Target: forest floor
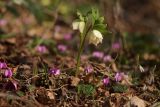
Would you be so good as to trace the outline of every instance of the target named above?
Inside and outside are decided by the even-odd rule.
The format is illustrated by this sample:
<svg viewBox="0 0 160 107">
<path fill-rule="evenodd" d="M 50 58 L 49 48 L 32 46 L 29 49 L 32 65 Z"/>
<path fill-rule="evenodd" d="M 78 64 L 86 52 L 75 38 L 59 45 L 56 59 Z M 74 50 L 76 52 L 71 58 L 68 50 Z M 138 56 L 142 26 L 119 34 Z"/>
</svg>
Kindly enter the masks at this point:
<svg viewBox="0 0 160 107">
<path fill-rule="evenodd" d="M 32 15 L 22 12 L 20 17 L 15 17 L 9 13 L 6 13 L 0 21 L 0 107 L 52 107 L 119 107 L 134 107 L 132 106 L 143 107 L 149 106 L 154 107 L 160 107 L 160 57 L 159 55 L 158 44 L 148 43 L 142 43 L 141 40 L 131 41 L 124 44 L 119 38 L 109 39 L 112 36 L 106 36 L 101 46 L 96 47 L 86 44 L 84 51 L 81 57 L 81 65 L 79 71 L 79 75 L 75 77 L 76 59 L 76 54 L 77 56 L 79 42 L 78 33 L 73 31 L 70 25 L 63 23 L 66 21 L 56 21 L 54 28 L 52 22 L 45 22 L 40 25 L 36 23 Z M 143 49 L 150 49 L 150 46 L 154 51 L 150 52 L 146 51 L 144 53 Z M 137 38 L 141 38 L 140 36 L 136 36 Z M 151 46 L 157 47 L 153 49 Z"/>
</svg>

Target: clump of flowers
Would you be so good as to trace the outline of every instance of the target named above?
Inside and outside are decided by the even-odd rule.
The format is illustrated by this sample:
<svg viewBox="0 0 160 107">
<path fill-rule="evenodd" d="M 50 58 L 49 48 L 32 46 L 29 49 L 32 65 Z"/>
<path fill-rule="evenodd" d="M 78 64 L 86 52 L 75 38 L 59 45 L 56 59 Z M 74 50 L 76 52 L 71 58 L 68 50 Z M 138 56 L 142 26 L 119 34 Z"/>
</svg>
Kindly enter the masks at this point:
<svg viewBox="0 0 160 107">
<path fill-rule="evenodd" d="M 103 39 L 102 32 L 106 31 L 106 24 L 104 24 L 104 18 L 100 16 L 99 11 L 95 9 L 91 9 L 90 11 L 85 14 L 83 14 L 79 12 L 77 12 L 78 18 L 77 20 L 73 22 L 72 27 L 73 25 L 73 30 L 79 30 L 80 34 L 80 45 L 78 53 L 77 60 L 76 75 L 79 70 L 80 62 L 80 57 L 83 50 L 83 48 L 87 37 L 89 40 L 89 44 L 94 44 L 96 47 L 100 42 L 101 44 Z"/>
<path fill-rule="evenodd" d="M 0 62 L 0 70 L 4 71 L 4 75 L 7 79 L 8 78 L 12 77 L 13 73 L 11 69 L 6 66 L 8 65 L 4 62 Z"/>
</svg>

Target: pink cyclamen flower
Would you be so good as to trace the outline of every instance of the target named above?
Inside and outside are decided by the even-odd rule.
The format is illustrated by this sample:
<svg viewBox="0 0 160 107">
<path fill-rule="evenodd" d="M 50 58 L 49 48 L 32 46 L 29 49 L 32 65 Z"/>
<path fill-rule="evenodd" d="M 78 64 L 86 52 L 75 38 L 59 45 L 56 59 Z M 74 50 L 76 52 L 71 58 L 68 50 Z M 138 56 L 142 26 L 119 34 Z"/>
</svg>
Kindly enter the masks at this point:
<svg viewBox="0 0 160 107">
<path fill-rule="evenodd" d="M 107 77 L 108 78 L 104 78 L 103 81 L 104 85 L 108 85 L 110 83 L 110 79 Z"/>
<path fill-rule="evenodd" d="M 12 73 L 11 69 L 6 69 L 4 73 L 4 76 L 8 78 L 12 77 L 13 73 Z"/>
<path fill-rule="evenodd" d="M 104 55 L 104 53 L 102 52 L 97 51 L 93 52 L 92 56 L 96 58 L 102 59 Z"/>
<path fill-rule="evenodd" d="M 59 69 L 54 68 L 50 70 L 49 73 L 55 75 L 60 75 L 61 72 L 60 69 Z"/>
<path fill-rule="evenodd" d="M 115 76 L 115 81 L 118 82 L 122 80 L 123 73 L 117 72 Z"/>
<path fill-rule="evenodd" d="M 111 62 L 112 61 L 112 57 L 110 55 L 106 55 L 105 57 L 104 55 L 103 61 L 106 62 Z"/>
<path fill-rule="evenodd" d="M 0 19 L 0 26 L 5 26 L 7 24 L 7 20 L 3 19 Z"/>
<path fill-rule="evenodd" d="M 0 69 L 2 69 L 7 68 L 7 64 L 4 62 L 0 62 Z"/>
<path fill-rule="evenodd" d="M 46 53 L 47 51 L 47 50 L 46 46 L 42 45 L 40 45 L 36 47 L 36 50 L 41 53 Z"/>
<path fill-rule="evenodd" d="M 112 44 L 112 49 L 117 50 L 119 50 L 121 48 L 121 44 L 118 42 L 116 42 Z"/>
<path fill-rule="evenodd" d="M 12 81 L 13 87 L 14 85 L 14 90 L 17 90 L 18 88 L 17 84 L 18 86 L 18 83 L 13 81 Z"/>
<path fill-rule="evenodd" d="M 86 73 L 89 73 L 93 72 L 93 68 L 90 66 L 86 66 L 84 70 Z"/>
<path fill-rule="evenodd" d="M 68 34 L 65 34 L 64 37 L 65 40 L 71 40 L 72 36 L 69 32 Z"/>
<path fill-rule="evenodd" d="M 61 27 L 60 26 L 56 26 L 55 28 L 55 32 L 60 32 L 61 31 Z"/>
<path fill-rule="evenodd" d="M 67 50 L 67 46 L 62 44 L 61 44 L 57 46 L 58 50 L 62 52 L 65 52 Z"/>
</svg>

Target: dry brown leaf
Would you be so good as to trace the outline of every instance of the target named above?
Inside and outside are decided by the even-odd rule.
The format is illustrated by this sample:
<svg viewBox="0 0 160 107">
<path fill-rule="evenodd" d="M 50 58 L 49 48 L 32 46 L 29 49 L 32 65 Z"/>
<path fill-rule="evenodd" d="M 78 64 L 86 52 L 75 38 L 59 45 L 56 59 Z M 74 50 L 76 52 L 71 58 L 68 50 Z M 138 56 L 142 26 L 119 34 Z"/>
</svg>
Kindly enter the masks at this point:
<svg viewBox="0 0 160 107">
<path fill-rule="evenodd" d="M 118 69 L 115 63 L 113 62 L 111 66 L 112 66 L 113 71 L 117 72 L 118 70 Z"/>
<path fill-rule="evenodd" d="M 139 107 L 146 107 L 146 105 L 145 101 L 136 96 L 132 97 L 128 103 L 123 106 L 126 107 L 130 107 L 134 106 Z"/>
<path fill-rule="evenodd" d="M 77 86 L 79 84 L 80 80 L 78 77 L 71 77 L 71 85 L 73 86 Z"/>
<path fill-rule="evenodd" d="M 129 86 L 134 84 L 131 83 L 132 79 L 132 78 L 127 75 L 123 74 L 123 77 L 122 84 Z"/>
<path fill-rule="evenodd" d="M 47 94 L 50 100 L 54 100 L 55 98 L 54 93 L 49 91 L 48 90 Z"/>
</svg>

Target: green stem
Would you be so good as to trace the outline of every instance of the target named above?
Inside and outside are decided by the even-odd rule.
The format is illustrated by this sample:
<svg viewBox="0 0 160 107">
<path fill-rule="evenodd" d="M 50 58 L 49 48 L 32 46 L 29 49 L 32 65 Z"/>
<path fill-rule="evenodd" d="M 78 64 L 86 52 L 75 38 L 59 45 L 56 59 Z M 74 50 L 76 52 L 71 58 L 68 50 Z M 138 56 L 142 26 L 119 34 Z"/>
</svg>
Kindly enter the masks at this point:
<svg viewBox="0 0 160 107">
<path fill-rule="evenodd" d="M 85 40 L 91 28 L 89 26 L 89 28 L 86 32 L 86 33 L 81 34 L 80 37 L 80 45 L 77 58 L 76 72 L 76 77 L 77 77 L 79 73 L 80 61 L 80 57 L 83 50 L 84 44 L 85 44 Z"/>
<path fill-rule="evenodd" d="M 80 41 L 80 45 L 78 53 L 77 60 L 76 73 L 76 78 L 78 75 L 80 63 L 80 57 L 83 50 L 83 45 L 85 38 L 84 40 L 83 35 L 81 35 Z"/>
</svg>

